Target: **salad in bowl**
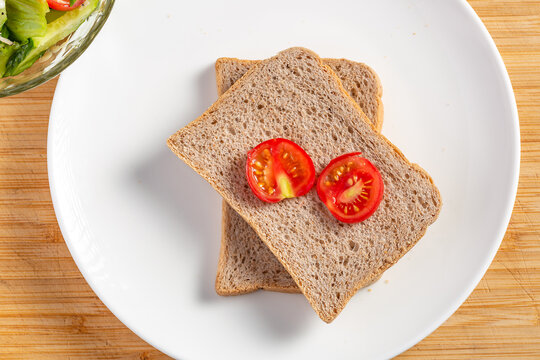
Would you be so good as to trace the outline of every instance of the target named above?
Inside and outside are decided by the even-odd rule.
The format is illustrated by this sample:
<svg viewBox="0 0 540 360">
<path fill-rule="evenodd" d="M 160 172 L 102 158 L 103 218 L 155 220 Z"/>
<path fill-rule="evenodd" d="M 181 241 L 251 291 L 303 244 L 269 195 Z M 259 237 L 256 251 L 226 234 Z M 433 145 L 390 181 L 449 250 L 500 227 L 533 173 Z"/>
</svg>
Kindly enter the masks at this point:
<svg viewBox="0 0 540 360">
<path fill-rule="evenodd" d="M 87 47 L 101 28 L 112 7 L 113 1 L 107 0 L 0 0 L 0 97 L 14 94 L 38 85 L 57 75 L 77 58 Z"/>
</svg>

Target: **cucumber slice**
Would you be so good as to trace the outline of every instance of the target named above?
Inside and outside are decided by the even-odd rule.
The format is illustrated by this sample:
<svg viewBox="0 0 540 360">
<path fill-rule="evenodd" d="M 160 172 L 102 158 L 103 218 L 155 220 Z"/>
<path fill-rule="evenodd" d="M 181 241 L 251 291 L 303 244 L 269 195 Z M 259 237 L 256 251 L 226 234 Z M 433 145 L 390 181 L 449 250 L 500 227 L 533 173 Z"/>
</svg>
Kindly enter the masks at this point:
<svg viewBox="0 0 540 360">
<path fill-rule="evenodd" d="M 47 28 L 46 14 L 49 10 L 49 8 L 46 0 L 6 0 L 7 20 L 7 25 L 10 30 L 12 35 L 15 39 L 23 42 L 32 37 L 43 36 L 45 35 Z"/>
<path fill-rule="evenodd" d="M 6 67 L 9 60 L 19 47 L 19 43 L 13 43 L 12 45 L 8 45 L 4 43 L 0 43 L 0 78 L 5 73 Z"/>
</svg>

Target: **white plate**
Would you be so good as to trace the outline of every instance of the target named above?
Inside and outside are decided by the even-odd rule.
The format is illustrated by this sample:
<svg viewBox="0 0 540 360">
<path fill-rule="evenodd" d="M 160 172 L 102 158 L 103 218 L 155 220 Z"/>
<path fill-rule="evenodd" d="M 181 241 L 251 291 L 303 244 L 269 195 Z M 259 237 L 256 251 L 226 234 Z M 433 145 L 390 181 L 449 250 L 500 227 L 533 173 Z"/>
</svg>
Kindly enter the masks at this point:
<svg viewBox="0 0 540 360">
<path fill-rule="evenodd" d="M 387 358 L 408 349 L 440 325 L 468 296 L 487 269 L 505 232 L 515 197 L 519 164 L 519 134 L 517 113 L 510 82 L 498 52 L 483 25 L 465 1 L 342 1 L 331 4 L 321 0 L 257 2 L 251 1 L 162 1 L 159 6 L 148 6 L 147 0 L 118 1 L 108 23 L 91 48 L 63 74 L 57 88 L 51 113 L 48 154 L 51 191 L 61 230 L 78 266 L 92 288 L 117 317 L 140 336 L 167 354 L 184 359 L 278 359 Z M 172 154 L 164 144 L 167 137 L 203 112 L 216 98 L 213 62 L 220 56 L 263 59 L 293 45 L 307 46 L 325 57 L 343 57 L 368 63 L 379 73 L 384 89 L 385 120 L 382 132 L 412 160 L 426 169 L 433 177 L 443 196 L 442 214 L 423 239 L 369 291 L 361 290 L 332 324 L 322 323 L 301 295 L 261 292 L 237 297 L 218 297 L 213 290 L 220 239 L 220 198 L 207 183 Z"/>
</svg>

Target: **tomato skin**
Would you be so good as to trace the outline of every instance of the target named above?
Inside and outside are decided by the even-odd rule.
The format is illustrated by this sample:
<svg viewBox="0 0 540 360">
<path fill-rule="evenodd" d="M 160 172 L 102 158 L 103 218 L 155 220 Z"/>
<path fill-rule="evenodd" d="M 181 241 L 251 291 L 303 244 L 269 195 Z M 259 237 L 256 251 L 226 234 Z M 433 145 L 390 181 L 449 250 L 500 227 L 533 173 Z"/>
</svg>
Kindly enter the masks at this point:
<svg viewBox="0 0 540 360">
<path fill-rule="evenodd" d="M 266 202 L 274 203 L 287 198 L 302 196 L 308 193 L 315 183 L 315 171 L 313 163 L 308 154 L 298 145 L 288 139 L 278 138 L 274 138 L 261 143 L 248 152 L 246 164 L 246 176 L 250 187 L 254 194 L 260 199 Z"/>
<path fill-rule="evenodd" d="M 317 184 L 317 192 L 320 199 L 326 206 L 334 217 L 342 222 L 349 223 L 355 223 L 363 221 L 368 218 L 375 212 L 383 198 L 384 186 L 382 178 L 377 168 L 368 160 L 363 157 L 361 153 L 357 152 L 342 155 L 332 160 L 320 174 Z"/>
<path fill-rule="evenodd" d="M 70 1 L 68 0 L 47 0 L 48 4 L 51 9 L 62 11 L 67 11 L 75 9 L 79 7 L 86 0 L 78 0 L 72 5 L 74 6 L 70 6 Z"/>
</svg>

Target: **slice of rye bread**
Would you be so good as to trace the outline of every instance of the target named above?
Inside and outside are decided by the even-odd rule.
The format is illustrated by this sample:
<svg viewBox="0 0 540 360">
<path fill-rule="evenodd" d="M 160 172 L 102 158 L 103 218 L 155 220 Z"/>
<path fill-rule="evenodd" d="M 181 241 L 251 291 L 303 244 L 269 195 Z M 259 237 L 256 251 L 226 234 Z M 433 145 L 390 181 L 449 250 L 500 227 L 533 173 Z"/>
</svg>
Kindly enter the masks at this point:
<svg viewBox="0 0 540 360">
<path fill-rule="evenodd" d="M 383 91 L 382 85 L 376 72 L 366 64 L 345 59 L 330 59 L 326 58 L 321 60 L 332 69 L 340 80 L 343 86 L 350 96 L 354 99 L 377 130 L 381 131 L 384 115 L 383 108 L 383 104 L 381 99 Z M 220 96 L 226 91 L 250 69 L 261 62 L 260 60 L 245 60 L 234 58 L 220 58 L 216 60 L 215 68 L 216 70 L 216 82 L 218 95 Z"/>
<path fill-rule="evenodd" d="M 212 105 L 205 113 L 170 137 L 167 142 L 171 150 L 210 183 L 224 198 L 252 227 L 293 278 L 320 318 L 328 323 L 334 320 L 357 290 L 369 283 L 402 257 L 424 234 L 428 226 L 436 220 L 442 204 L 439 192 L 426 172 L 418 166 L 409 162 L 400 151 L 375 129 L 360 108 L 348 94 L 335 74 L 315 53 L 303 48 L 291 48 L 253 67 Z M 250 191 L 245 175 L 246 153 L 262 141 L 277 137 L 287 138 L 303 147 L 310 154 L 318 174 L 334 157 L 359 150 L 380 170 L 385 186 L 383 200 L 375 213 L 363 222 L 355 224 L 341 223 L 330 214 L 313 189 L 305 196 L 289 199 L 273 204 L 262 202 Z"/>
<path fill-rule="evenodd" d="M 291 293 L 301 292 L 292 278 L 272 253 L 260 239 L 252 228 L 223 200 L 222 239 L 215 285 L 216 292 L 220 295 L 237 295 L 252 292 L 260 289 Z M 378 130 L 383 124 L 382 86 L 376 72 L 365 64 L 344 59 L 323 59 L 324 63 L 332 68 L 341 81 L 343 86 L 351 96 L 360 106 L 368 118 Z M 242 60 L 234 58 L 219 58 L 215 64 L 217 89 L 220 96 L 227 90 L 250 69 L 261 61 L 255 60 Z"/>
</svg>

